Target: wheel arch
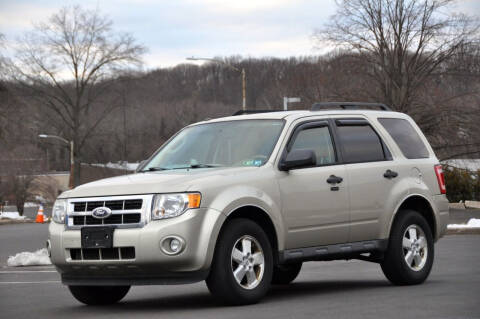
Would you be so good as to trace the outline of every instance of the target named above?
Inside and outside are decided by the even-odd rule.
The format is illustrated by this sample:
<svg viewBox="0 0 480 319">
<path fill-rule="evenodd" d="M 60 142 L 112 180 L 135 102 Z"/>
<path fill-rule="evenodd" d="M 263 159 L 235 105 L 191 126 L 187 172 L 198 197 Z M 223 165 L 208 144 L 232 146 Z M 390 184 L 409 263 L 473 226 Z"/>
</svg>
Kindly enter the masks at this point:
<svg viewBox="0 0 480 319">
<path fill-rule="evenodd" d="M 389 230 L 388 234 L 390 234 L 393 226 L 395 222 L 402 213 L 401 212 L 407 209 L 414 210 L 421 214 L 426 220 L 429 225 L 432 232 L 433 238 L 437 238 L 437 223 L 435 214 L 432 203 L 424 196 L 420 194 L 410 194 L 408 197 L 404 198 L 400 204 L 397 207 L 392 218 L 389 226 Z"/>
<path fill-rule="evenodd" d="M 220 234 L 228 222 L 238 218 L 243 218 L 251 220 L 258 224 L 265 232 L 270 242 L 272 248 L 272 252 L 274 256 L 275 264 L 278 260 L 278 253 L 280 245 L 278 234 L 277 230 L 269 214 L 262 208 L 258 206 L 250 204 L 237 207 L 229 212 L 220 230 Z"/>
</svg>

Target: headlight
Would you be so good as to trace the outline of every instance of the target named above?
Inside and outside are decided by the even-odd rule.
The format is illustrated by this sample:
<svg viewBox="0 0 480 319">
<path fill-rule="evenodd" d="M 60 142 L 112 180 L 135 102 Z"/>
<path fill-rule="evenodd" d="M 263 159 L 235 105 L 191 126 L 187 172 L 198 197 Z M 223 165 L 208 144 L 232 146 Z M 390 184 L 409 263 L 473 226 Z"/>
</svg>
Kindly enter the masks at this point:
<svg viewBox="0 0 480 319">
<path fill-rule="evenodd" d="M 57 199 L 54 204 L 52 212 L 52 217 L 53 221 L 54 221 L 61 224 L 65 223 L 65 217 L 67 209 L 67 201 L 64 199 Z"/>
<path fill-rule="evenodd" d="M 153 201 L 152 207 L 152 211 L 151 215 L 153 220 L 163 219 L 175 217 L 182 215 L 186 210 L 200 207 L 201 195 L 200 193 L 182 193 L 180 194 L 159 194 L 154 196 Z"/>
</svg>

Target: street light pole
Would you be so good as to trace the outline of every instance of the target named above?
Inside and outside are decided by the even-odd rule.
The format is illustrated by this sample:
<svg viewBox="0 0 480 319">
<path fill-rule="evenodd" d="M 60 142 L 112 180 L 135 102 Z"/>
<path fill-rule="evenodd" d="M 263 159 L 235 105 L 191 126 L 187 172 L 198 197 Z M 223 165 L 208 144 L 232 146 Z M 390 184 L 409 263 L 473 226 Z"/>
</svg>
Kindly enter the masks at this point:
<svg viewBox="0 0 480 319">
<path fill-rule="evenodd" d="M 72 189 L 74 188 L 74 142 L 72 139 L 69 144 L 70 144 L 70 169 L 69 184 L 69 188 Z"/>
<path fill-rule="evenodd" d="M 41 134 L 37 135 L 41 138 L 47 138 L 56 139 L 61 141 L 68 145 L 70 148 L 70 170 L 69 183 L 69 187 L 71 190 L 74 186 L 74 141 L 72 140 L 68 140 L 62 137 L 54 135 Z"/>
<path fill-rule="evenodd" d="M 222 60 L 211 58 L 205 58 L 195 57 L 191 56 L 193 57 L 188 57 L 185 59 L 192 61 L 208 61 L 218 63 L 225 65 L 238 72 L 241 73 L 242 79 L 242 108 L 245 112 L 246 108 L 246 73 L 244 68 L 240 69 Z"/>
<path fill-rule="evenodd" d="M 242 76 L 242 108 L 244 112 L 246 109 L 246 77 L 245 70 L 243 67 L 241 72 Z"/>
</svg>

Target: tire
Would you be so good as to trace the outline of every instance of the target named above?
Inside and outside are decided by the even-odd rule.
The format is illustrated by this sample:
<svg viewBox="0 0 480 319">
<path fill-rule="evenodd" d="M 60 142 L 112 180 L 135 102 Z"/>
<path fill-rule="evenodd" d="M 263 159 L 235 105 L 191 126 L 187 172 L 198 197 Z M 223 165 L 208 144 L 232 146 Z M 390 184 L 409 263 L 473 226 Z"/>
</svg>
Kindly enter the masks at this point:
<svg viewBox="0 0 480 319">
<path fill-rule="evenodd" d="M 230 221 L 224 227 L 217 241 L 211 268 L 209 275 L 206 280 L 208 288 L 213 295 L 222 302 L 232 305 L 240 305 L 257 303 L 267 292 L 271 283 L 273 268 L 273 258 L 271 246 L 268 237 L 259 225 L 249 219 L 238 218 Z"/>
<path fill-rule="evenodd" d="M 121 300 L 128 292 L 131 286 L 68 286 L 69 289 L 73 296 L 79 301 L 87 305 L 106 305 L 115 303 Z"/>
<path fill-rule="evenodd" d="M 298 275 L 299 274 L 302 267 L 302 263 L 301 262 L 299 263 L 282 265 L 278 265 L 274 267 L 273 271 L 272 284 L 277 285 L 285 285 L 291 283 Z"/>
<path fill-rule="evenodd" d="M 396 285 L 413 285 L 423 283 L 428 277 L 432 267 L 434 259 L 434 243 L 431 229 L 424 217 L 414 210 L 404 210 L 399 212 L 399 216 L 392 227 L 388 247 L 381 265 L 382 271 L 390 282 Z"/>
</svg>

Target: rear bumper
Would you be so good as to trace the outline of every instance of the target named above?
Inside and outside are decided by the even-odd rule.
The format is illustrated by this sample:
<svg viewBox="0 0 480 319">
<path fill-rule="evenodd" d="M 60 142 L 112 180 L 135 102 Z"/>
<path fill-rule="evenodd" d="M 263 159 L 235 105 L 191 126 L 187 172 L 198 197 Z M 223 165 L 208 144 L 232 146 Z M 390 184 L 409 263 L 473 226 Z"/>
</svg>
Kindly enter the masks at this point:
<svg viewBox="0 0 480 319">
<path fill-rule="evenodd" d="M 445 195 L 434 195 L 433 197 L 436 209 L 437 209 L 436 228 L 436 233 L 435 240 L 437 240 L 444 236 L 446 232 L 449 219 L 449 203 Z"/>
<path fill-rule="evenodd" d="M 71 249 L 78 250 L 81 246 L 81 230 L 66 230 L 65 226 L 52 222 L 49 227 L 51 251 L 51 260 L 61 274 L 63 283 L 70 285 L 132 285 L 155 284 L 182 283 L 192 282 L 203 280 L 208 274 L 218 234 L 225 217 L 222 213 L 212 209 L 203 208 L 188 211 L 180 217 L 150 222 L 141 228 L 115 229 L 113 240 L 113 247 L 132 247 L 136 250 L 134 257 L 129 259 L 101 260 L 75 260 L 71 254 Z M 161 250 L 160 244 L 164 238 L 171 236 L 180 237 L 186 243 L 183 251 L 177 255 L 170 255 Z"/>
</svg>

